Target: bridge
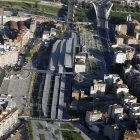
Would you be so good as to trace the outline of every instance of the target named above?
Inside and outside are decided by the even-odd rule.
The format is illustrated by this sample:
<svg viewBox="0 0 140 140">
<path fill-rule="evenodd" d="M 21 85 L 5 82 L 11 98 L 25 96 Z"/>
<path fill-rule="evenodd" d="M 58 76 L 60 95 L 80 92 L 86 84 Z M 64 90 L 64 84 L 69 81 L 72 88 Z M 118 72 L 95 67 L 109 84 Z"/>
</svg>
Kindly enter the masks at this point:
<svg viewBox="0 0 140 140">
<path fill-rule="evenodd" d="M 113 5 L 114 4 L 109 1 L 111 0 L 89 0 L 89 4 L 90 2 L 94 7 L 96 15 L 97 25 L 99 28 L 103 28 L 108 29 L 108 22 L 111 9 Z"/>
</svg>

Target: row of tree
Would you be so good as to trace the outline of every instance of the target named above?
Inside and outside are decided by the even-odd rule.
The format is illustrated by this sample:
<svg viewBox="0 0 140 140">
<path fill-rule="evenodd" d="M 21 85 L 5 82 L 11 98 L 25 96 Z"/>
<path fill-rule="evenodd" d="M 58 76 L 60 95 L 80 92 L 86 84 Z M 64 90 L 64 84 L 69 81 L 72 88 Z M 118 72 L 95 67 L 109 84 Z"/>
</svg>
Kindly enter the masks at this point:
<svg viewBox="0 0 140 140">
<path fill-rule="evenodd" d="M 116 11 L 125 12 L 133 12 L 140 13 L 140 6 L 136 4 L 135 7 L 131 7 L 128 5 L 124 6 L 119 4 L 114 4 L 112 8 L 112 11 Z"/>
</svg>

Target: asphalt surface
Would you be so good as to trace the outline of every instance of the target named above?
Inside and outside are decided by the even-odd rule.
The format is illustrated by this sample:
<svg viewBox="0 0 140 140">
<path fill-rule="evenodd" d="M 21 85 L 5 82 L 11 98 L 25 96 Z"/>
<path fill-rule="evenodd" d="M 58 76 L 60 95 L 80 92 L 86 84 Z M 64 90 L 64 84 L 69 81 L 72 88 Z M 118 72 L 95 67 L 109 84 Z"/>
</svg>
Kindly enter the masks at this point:
<svg viewBox="0 0 140 140">
<path fill-rule="evenodd" d="M 13 75 L 9 77 L 4 79 L 0 90 L 0 94 L 11 94 L 13 97 L 13 99 L 16 103 L 19 110 L 19 114 L 22 113 L 23 109 L 26 105 L 26 98 L 28 94 L 29 87 L 30 85 L 31 75 L 29 75 L 26 77 L 19 76 Z"/>
</svg>

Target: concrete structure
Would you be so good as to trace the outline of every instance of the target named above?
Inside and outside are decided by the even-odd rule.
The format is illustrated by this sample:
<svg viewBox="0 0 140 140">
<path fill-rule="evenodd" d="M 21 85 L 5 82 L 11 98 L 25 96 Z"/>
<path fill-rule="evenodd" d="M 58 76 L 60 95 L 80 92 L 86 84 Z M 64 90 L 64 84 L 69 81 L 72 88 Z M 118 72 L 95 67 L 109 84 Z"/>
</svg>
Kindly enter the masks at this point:
<svg viewBox="0 0 140 140">
<path fill-rule="evenodd" d="M 101 80 L 97 81 L 95 80 L 94 79 L 93 84 L 91 87 L 90 92 L 90 96 L 96 98 L 96 97 L 100 97 L 104 96 L 106 88 L 106 83 Z"/>
<path fill-rule="evenodd" d="M 107 0 L 102 1 L 104 0 L 99 0 L 101 1 L 92 2 L 91 0 L 91 2 L 93 5 L 95 10 L 97 22 L 97 26 L 101 28 L 105 28 L 108 29 L 108 24 L 109 16 L 111 9 L 113 5 L 114 4 Z"/>
<path fill-rule="evenodd" d="M 124 135 L 124 139 L 122 140 L 139 140 L 140 138 L 140 133 L 133 131 L 128 131 L 126 130 Z"/>
<path fill-rule="evenodd" d="M 90 125 L 94 123 L 100 119 L 101 119 L 102 115 L 103 114 L 99 111 L 95 110 L 92 112 L 88 111 L 86 112 L 86 116 L 85 120 L 88 125 Z"/>
</svg>

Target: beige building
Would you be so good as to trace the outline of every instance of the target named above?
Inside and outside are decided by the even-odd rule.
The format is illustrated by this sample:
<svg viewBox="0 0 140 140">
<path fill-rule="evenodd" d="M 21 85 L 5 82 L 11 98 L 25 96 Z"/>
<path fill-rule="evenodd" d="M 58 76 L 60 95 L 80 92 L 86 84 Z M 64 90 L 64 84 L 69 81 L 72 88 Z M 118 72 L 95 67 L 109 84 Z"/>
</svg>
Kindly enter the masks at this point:
<svg viewBox="0 0 140 140">
<path fill-rule="evenodd" d="M 104 96 L 106 88 L 106 83 L 101 80 L 97 81 L 95 80 L 94 79 L 93 84 L 90 89 L 90 96 L 96 98 L 96 97 L 100 97 Z"/>
<path fill-rule="evenodd" d="M 124 37 L 119 37 L 121 36 L 117 37 L 116 38 L 116 45 L 120 45 L 124 44 Z"/>
<path fill-rule="evenodd" d="M 126 35 L 127 33 L 127 25 L 125 24 L 119 24 L 121 25 L 116 25 L 116 29 L 115 30 L 120 34 Z"/>
<path fill-rule="evenodd" d="M 125 131 L 124 138 L 124 140 L 140 140 L 140 133 L 133 131 Z"/>
<path fill-rule="evenodd" d="M 90 125 L 98 120 L 102 118 L 102 113 L 99 111 L 95 110 L 91 112 L 89 111 L 86 112 L 86 119 L 85 120 L 88 125 Z"/>
<path fill-rule="evenodd" d="M 135 28 L 134 35 L 135 33 L 135 38 L 138 40 L 140 40 L 140 24 L 136 26 Z"/>
</svg>

